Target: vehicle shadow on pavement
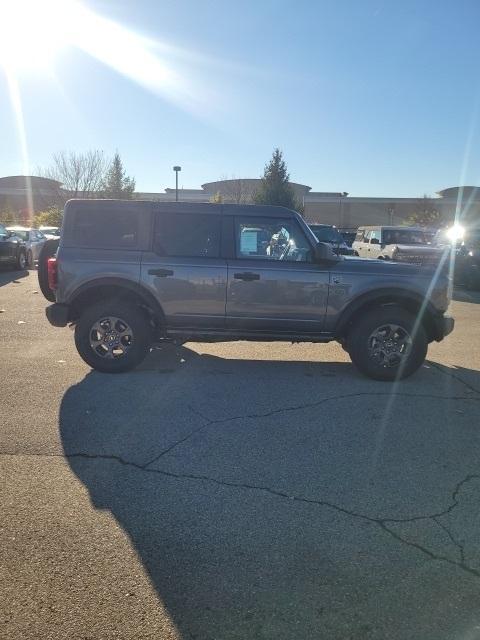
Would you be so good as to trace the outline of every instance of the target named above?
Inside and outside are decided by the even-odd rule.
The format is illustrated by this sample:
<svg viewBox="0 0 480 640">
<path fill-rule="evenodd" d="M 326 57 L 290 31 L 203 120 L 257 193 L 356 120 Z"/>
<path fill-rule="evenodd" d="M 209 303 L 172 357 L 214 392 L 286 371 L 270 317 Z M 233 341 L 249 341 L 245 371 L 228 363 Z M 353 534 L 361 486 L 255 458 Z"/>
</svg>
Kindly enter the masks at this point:
<svg viewBox="0 0 480 640">
<path fill-rule="evenodd" d="M 268 428 L 279 436 L 267 463 L 274 466 L 279 479 L 300 475 L 306 462 L 298 456 L 300 442 L 316 429 L 315 416 L 306 428 L 301 414 L 291 412 L 281 425 L 275 413 L 277 407 L 315 400 L 314 390 L 338 393 L 368 395 L 368 389 L 388 393 L 389 386 L 362 379 L 348 362 L 234 360 L 196 353 L 185 346 L 154 351 L 143 368 L 130 374 L 110 376 L 92 372 L 63 395 L 59 418 L 61 441 L 71 469 L 87 489 L 94 508 L 109 511 L 128 536 L 181 639 L 200 640 L 253 638 L 306 639 L 326 636 L 337 637 L 335 605 L 356 608 L 349 631 L 349 638 L 382 637 L 381 627 L 371 637 L 376 621 L 361 598 L 376 600 L 377 578 L 365 578 L 362 598 L 351 581 L 350 569 L 364 553 L 366 567 L 371 563 L 364 536 L 382 539 L 371 544 L 391 548 L 391 541 L 366 523 L 289 498 L 287 489 L 273 494 L 264 488 L 271 482 L 261 458 L 268 453 L 268 440 L 254 441 L 258 431 L 267 427 L 256 418 L 268 420 Z M 296 378 L 305 389 L 299 401 L 291 390 Z M 252 480 L 245 481 L 241 460 L 247 460 Z M 421 379 L 442 374 L 431 369 L 418 373 Z M 305 440 L 305 456 L 310 455 L 310 441 Z M 143 637 L 142 624 L 139 620 L 137 637 Z M 362 396 L 362 412 L 370 412 Z M 355 422 L 354 417 L 342 416 L 343 421 Z M 292 433 L 293 445 L 284 435 Z M 386 620 L 385 634 L 392 620 Z M 332 419 L 335 427 L 335 404 Z"/>
<path fill-rule="evenodd" d="M 15 270 L 8 268 L 2 267 L 0 270 L 0 287 L 8 284 L 14 281 L 25 277 L 29 274 L 28 270 Z"/>
</svg>

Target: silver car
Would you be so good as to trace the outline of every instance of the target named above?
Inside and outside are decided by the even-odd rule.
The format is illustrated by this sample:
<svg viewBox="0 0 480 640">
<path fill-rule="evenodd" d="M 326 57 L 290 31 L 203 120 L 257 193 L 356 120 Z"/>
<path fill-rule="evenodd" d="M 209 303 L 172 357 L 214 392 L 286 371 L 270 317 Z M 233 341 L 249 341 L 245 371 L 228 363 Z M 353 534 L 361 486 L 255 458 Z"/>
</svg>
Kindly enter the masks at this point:
<svg viewBox="0 0 480 640">
<path fill-rule="evenodd" d="M 8 227 L 7 229 L 25 242 L 27 254 L 26 253 L 27 261 L 27 267 L 32 269 L 39 258 L 40 252 L 47 239 L 43 233 L 37 229 L 18 226 Z"/>
</svg>

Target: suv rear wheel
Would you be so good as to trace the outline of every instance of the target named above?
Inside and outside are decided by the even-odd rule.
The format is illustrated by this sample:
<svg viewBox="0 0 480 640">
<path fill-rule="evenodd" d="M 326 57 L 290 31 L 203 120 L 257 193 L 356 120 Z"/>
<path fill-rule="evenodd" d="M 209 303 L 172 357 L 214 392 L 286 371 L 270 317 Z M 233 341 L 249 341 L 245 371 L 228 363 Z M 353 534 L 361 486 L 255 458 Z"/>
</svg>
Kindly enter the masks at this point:
<svg viewBox="0 0 480 640">
<path fill-rule="evenodd" d="M 348 350 L 353 362 L 361 372 L 376 380 L 391 381 L 405 378 L 413 374 L 424 362 L 428 348 L 428 340 L 422 324 L 416 325 L 416 317 L 408 311 L 400 307 L 392 305 L 373 309 L 366 313 L 352 328 L 347 338 Z"/>
<path fill-rule="evenodd" d="M 106 300 L 98 303 L 87 309 L 81 316 L 75 327 L 75 341 L 78 352 L 84 361 L 98 371 L 109 373 L 119 373 L 128 371 L 136 367 L 146 356 L 152 341 L 152 332 L 148 320 L 139 308 L 129 301 L 113 300 Z"/>
</svg>

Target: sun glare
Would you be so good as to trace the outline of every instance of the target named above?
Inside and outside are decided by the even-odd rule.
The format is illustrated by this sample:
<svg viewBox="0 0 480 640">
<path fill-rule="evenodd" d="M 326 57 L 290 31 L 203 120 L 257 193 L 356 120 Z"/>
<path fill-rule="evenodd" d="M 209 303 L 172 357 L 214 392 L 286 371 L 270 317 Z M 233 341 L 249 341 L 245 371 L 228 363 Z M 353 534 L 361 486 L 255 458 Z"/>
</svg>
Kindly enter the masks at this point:
<svg viewBox="0 0 480 640">
<path fill-rule="evenodd" d="M 20 71 L 45 69 L 50 70 L 62 49 L 71 48 L 80 50 L 137 84 L 189 111 L 205 115 L 214 101 L 208 100 L 204 88 L 194 87 L 191 76 L 179 75 L 165 59 L 170 48 L 166 45 L 149 39 L 111 20 L 96 13 L 80 0 L 0 0 L 0 65 L 10 74 L 18 76 Z"/>
<path fill-rule="evenodd" d="M 64 24 L 70 18 L 69 11 L 70 3 L 66 0 L 0 0 L 0 63 L 11 70 L 28 69 L 35 69 L 42 66 L 48 66 L 57 52 L 65 43 Z"/>
</svg>

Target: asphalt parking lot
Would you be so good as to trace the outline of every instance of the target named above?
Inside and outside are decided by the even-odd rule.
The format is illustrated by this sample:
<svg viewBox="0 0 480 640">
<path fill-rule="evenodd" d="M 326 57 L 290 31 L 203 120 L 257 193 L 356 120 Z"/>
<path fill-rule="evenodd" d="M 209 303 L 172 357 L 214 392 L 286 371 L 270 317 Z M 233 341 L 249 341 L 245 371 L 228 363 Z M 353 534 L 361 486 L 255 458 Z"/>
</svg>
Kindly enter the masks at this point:
<svg viewBox="0 0 480 640">
<path fill-rule="evenodd" d="M 0 425 L 0 636 L 10 639 L 176 639 L 188 640 L 275 639 L 476 640 L 480 635 L 480 293 L 456 292 L 451 309 L 458 325 L 443 343 L 431 345 L 427 363 L 415 376 L 397 386 L 368 380 L 357 373 L 340 346 L 250 343 L 200 344 L 155 348 L 142 366 L 132 373 L 110 376 L 91 372 L 75 352 L 71 329 L 52 329 L 43 316 L 46 303 L 38 289 L 36 273 L 0 272 Z"/>
</svg>

